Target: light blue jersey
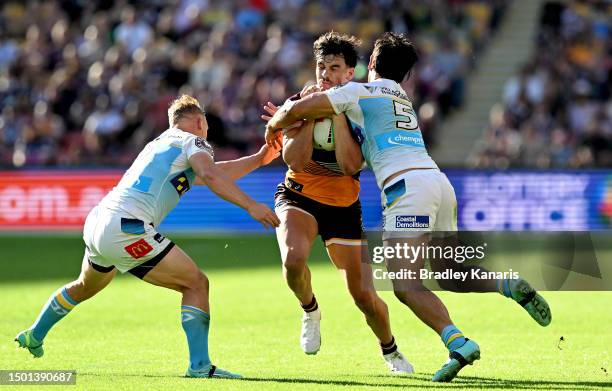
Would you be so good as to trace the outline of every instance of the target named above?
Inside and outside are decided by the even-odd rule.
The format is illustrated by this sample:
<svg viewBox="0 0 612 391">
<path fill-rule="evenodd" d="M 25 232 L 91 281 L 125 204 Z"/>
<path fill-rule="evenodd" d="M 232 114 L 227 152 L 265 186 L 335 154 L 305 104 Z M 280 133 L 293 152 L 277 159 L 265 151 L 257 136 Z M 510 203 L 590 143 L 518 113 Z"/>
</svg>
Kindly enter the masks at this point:
<svg viewBox="0 0 612 391">
<path fill-rule="evenodd" d="M 189 190 L 195 179 L 195 174 L 189 163 L 188 159 L 195 153 L 202 152 L 213 155 L 213 151 L 209 144 L 202 138 L 176 128 L 170 128 L 145 146 L 132 165 L 126 172 L 116 187 L 100 202 L 100 206 L 110 210 L 119 212 L 158 226 L 163 219 L 177 204 L 182 196 Z"/>
<path fill-rule="evenodd" d="M 367 164 L 374 172 L 378 186 L 382 188 L 384 181 L 393 174 L 400 171 L 413 168 L 439 168 L 427 152 L 418 123 L 415 111 L 402 88 L 397 82 L 387 79 L 378 79 L 368 83 L 358 83 L 352 82 L 326 91 L 334 110 L 338 114 L 344 112 L 348 118 L 360 144 L 362 152 Z"/>
</svg>

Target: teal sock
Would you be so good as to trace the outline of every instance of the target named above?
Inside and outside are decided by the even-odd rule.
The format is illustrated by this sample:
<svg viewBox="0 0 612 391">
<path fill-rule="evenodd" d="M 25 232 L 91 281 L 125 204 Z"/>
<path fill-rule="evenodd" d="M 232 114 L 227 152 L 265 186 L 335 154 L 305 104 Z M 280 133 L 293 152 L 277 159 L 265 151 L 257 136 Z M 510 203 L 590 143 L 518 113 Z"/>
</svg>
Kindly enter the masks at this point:
<svg viewBox="0 0 612 391">
<path fill-rule="evenodd" d="M 182 326 L 186 334 L 189 350 L 191 369 L 196 370 L 210 364 L 210 360 L 208 352 L 208 340 L 210 317 L 207 313 L 193 306 L 181 305 L 181 312 Z"/>
<path fill-rule="evenodd" d="M 448 350 L 452 352 L 465 344 L 467 340 L 464 336 L 461 331 L 451 324 L 447 326 L 443 329 L 441 334 L 441 338 Z"/>
<path fill-rule="evenodd" d="M 509 284 L 510 280 L 508 279 L 502 279 L 498 280 L 498 292 L 508 298 L 512 298 Z"/>
<path fill-rule="evenodd" d="M 65 287 L 51 296 L 41 311 L 37 319 L 34 323 L 31 328 L 34 338 L 41 343 L 51 328 L 71 311 L 71 310 L 79 303 L 70 297 Z"/>
</svg>

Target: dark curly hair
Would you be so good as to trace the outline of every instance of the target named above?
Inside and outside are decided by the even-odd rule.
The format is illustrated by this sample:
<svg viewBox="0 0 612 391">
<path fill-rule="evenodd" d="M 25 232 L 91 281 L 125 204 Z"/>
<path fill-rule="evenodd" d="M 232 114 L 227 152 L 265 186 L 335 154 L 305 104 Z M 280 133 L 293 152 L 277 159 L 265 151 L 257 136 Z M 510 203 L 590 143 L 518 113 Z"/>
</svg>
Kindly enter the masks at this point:
<svg viewBox="0 0 612 391">
<path fill-rule="evenodd" d="M 401 83 L 417 61 L 419 57 L 415 47 L 403 34 L 390 32 L 386 32 L 375 41 L 373 53 L 374 64 L 374 71 L 383 78 L 390 79 L 395 81 Z"/>
<path fill-rule="evenodd" d="M 361 45 L 361 41 L 357 38 L 353 36 L 345 34 L 341 34 L 337 32 L 332 31 L 323 34 L 317 38 L 313 45 L 313 50 L 315 58 L 318 61 L 328 55 L 333 55 L 342 56 L 346 64 L 350 67 L 356 67 L 358 56 L 357 48 Z"/>
</svg>

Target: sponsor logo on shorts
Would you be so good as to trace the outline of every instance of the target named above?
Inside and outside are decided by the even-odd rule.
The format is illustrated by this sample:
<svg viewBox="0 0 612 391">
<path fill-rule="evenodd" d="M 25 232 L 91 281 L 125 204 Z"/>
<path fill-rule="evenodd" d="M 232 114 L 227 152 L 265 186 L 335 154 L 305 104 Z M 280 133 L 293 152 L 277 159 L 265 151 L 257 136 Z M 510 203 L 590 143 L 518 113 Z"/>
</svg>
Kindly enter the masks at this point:
<svg viewBox="0 0 612 391">
<path fill-rule="evenodd" d="M 156 233 L 154 236 L 154 240 L 159 243 L 161 244 L 164 241 L 165 237 L 159 233 Z"/>
<path fill-rule="evenodd" d="M 141 239 L 125 247 L 125 249 L 134 259 L 138 259 L 145 256 L 153 250 L 153 247 L 143 239 Z"/>
<path fill-rule="evenodd" d="M 429 216 L 409 215 L 400 215 L 396 217 L 396 228 L 406 229 L 415 228 L 429 228 Z"/>
</svg>

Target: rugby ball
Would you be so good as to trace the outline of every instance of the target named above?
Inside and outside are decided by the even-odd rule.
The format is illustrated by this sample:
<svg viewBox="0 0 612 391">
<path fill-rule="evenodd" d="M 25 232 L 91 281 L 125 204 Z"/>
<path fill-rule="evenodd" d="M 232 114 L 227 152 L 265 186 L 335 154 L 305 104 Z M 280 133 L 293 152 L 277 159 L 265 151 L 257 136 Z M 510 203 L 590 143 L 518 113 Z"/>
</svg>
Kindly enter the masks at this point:
<svg viewBox="0 0 612 391">
<path fill-rule="evenodd" d="M 315 120 L 313 135 L 313 148 L 318 149 L 329 151 L 333 151 L 335 147 L 334 134 L 333 122 L 331 118 L 323 118 Z"/>
</svg>

